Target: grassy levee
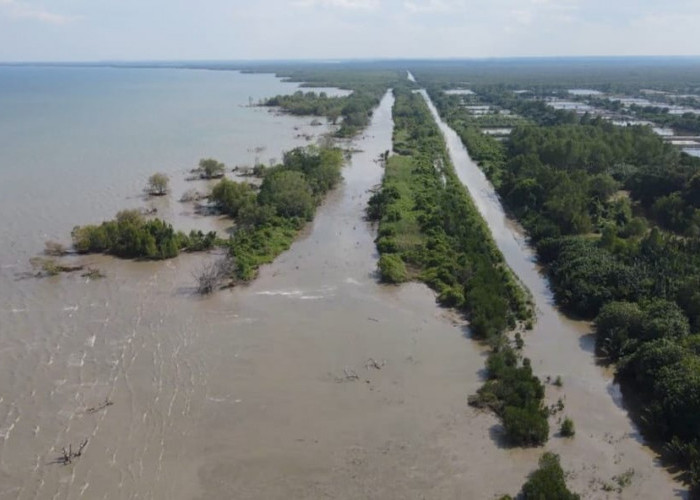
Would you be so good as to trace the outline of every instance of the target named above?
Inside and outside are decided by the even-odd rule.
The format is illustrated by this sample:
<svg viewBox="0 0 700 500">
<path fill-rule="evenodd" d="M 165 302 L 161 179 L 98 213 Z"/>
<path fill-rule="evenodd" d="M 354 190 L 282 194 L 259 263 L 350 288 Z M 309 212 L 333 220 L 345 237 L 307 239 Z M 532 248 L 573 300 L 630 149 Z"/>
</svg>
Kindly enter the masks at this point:
<svg viewBox="0 0 700 500">
<path fill-rule="evenodd" d="M 522 446 L 539 445 L 548 439 L 547 411 L 543 408 L 544 389 L 537 377 L 533 376 L 528 359 L 522 360 L 516 350 L 510 346 L 506 332 L 516 327 L 519 322 L 532 322 L 532 307 L 526 292 L 517 281 L 496 246 L 485 223 L 465 188 L 459 180 L 450 161 L 443 138 L 422 97 L 408 90 L 397 89 L 393 112 L 395 124 L 394 139 L 394 155 L 388 158 L 381 188 L 371 199 L 368 208 L 368 218 L 379 221 L 377 244 L 380 255 L 379 268 L 383 281 L 395 283 L 411 280 L 422 281 L 435 290 L 442 305 L 456 308 L 468 318 L 473 337 L 488 342 L 492 349 L 488 364 L 488 380 L 476 396 L 471 399 L 472 404 L 492 409 L 501 418 L 510 442 Z"/>
</svg>

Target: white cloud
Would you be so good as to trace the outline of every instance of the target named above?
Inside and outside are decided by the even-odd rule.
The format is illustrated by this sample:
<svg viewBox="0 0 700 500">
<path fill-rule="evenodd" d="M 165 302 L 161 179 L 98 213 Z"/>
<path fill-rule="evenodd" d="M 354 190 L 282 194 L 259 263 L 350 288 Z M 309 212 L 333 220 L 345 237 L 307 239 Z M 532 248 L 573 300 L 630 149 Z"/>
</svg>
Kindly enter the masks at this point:
<svg viewBox="0 0 700 500">
<path fill-rule="evenodd" d="M 300 0 L 294 3 L 295 5 L 303 7 L 332 7 L 353 10 L 376 10 L 380 5 L 379 0 Z"/>
<path fill-rule="evenodd" d="M 17 0 L 0 0 L 0 12 L 5 12 L 9 17 L 19 19 L 30 19 L 51 24 L 65 24 L 76 19 L 76 17 L 68 16 L 54 13 L 40 7 L 35 7 L 27 5 Z"/>
<path fill-rule="evenodd" d="M 449 12 L 455 8 L 454 2 L 443 0 L 408 0 L 410 1 L 405 1 L 403 5 L 406 10 L 412 13 L 438 13 Z"/>
<path fill-rule="evenodd" d="M 538 21 L 543 25 L 551 25 L 555 23 L 568 23 L 573 22 L 576 18 L 576 14 L 580 7 L 576 0 L 562 0 L 556 3 L 549 0 L 530 0 L 529 4 L 521 5 L 516 8 L 511 9 L 508 16 L 517 24 L 525 26 L 529 26 Z"/>
</svg>

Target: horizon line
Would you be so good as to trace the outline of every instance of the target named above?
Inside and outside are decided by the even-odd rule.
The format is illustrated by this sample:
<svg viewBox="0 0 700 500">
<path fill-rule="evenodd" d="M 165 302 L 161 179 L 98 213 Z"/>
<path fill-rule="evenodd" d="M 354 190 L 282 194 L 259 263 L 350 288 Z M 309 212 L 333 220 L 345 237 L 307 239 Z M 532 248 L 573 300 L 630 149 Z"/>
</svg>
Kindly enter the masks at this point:
<svg viewBox="0 0 700 500">
<path fill-rule="evenodd" d="M 700 59 L 700 54 L 692 55 L 666 54 L 668 55 L 569 55 L 547 56 L 536 55 L 528 56 L 493 56 L 471 57 L 462 56 L 448 57 L 378 57 L 332 58 L 279 58 L 241 59 L 117 59 L 91 60 L 58 60 L 54 61 L 38 60 L 12 61 L 0 61 L 0 66 L 12 66 L 31 65 L 40 66 L 63 65 L 87 65 L 100 66 L 138 64 L 143 65 L 152 64 L 259 64 L 282 63 L 303 63 L 330 64 L 368 62 L 453 62 L 468 61 L 472 62 L 485 61 L 546 60 L 552 61 L 561 60 L 588 60 L 653 59 Z"/>
</svg>

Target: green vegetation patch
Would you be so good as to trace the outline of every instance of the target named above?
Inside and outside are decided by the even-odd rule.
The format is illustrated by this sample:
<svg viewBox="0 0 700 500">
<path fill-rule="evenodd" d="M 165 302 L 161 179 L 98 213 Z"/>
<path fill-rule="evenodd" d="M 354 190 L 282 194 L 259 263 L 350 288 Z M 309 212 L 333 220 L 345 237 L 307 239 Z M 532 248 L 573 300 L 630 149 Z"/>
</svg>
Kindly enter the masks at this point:
<svg viewBox="0 0 700 500">
<path fill-rule="evenodd" d="M 249 188 L 224 180 L 214 188 L 214 193 L 225 193 L 226 196 L 216 197 L 217 203 L 224 207 L 234 207 L 227 212 L 236 219 L 237 229 L 229 241 L 230 255 L 234 258 L 235 280 L 248 281 L 254 279 L 260 266 L 273 261 L 275 257 L 290 247 L 297 234 L 314 215 L 316 209 L 328 191 L 332 189 L 340 182 L 343 157 L 341 149 L 311 147 L 297 148 L 284 154 L 283 162 L 279 165 L 266 169 L 262 184 L 257 194 L 251 192 Z"/>
<path fill-rule="evenodd" d="M 522 492 L 522 498 L 525 500 L 579 500 L 580 496 L 570 491 L 566 486 L 565 475 L 560 463 L 559 456 L 550 452 L 543 454 L 539 461 L 539 467 L 530 477 L 523 487 Z"/>
<path fill-rule="evenodd" d="M 595 321 L 598 352 L 617 364 L 617 373 L 622 384 L 639 398 L 644 408 L 638 420 L 650 436 L 665 443 L 666 450 L 684 467 L 689 484 L 700 487 L 700 417 L 700 338 L 697 334 L 700 323 L 700 160 L 681 153 L 644 126 L 619 127 L 603 120 L 550 109 L 542 101 L 520 101 L 513 95 L 494 88 L 485 91 L 493 101 L 510 108 L 537 124 L 517 127 L 499 151 L 490 140 L 462 130 L 461 138 L 495 185 L 504 203 L 527 230 L 548 273 L 555 298 L 564 309 Z M 449 120 L 457 122 L 462 111 L 445 107 L 439 110 Z"/>
<path fill-rule="evenodd" d="M 159 219 L 146 220 L 138 210 L 125 210 L 119 212 L 114 220 L 106 221 L 99 225 L 76 226 L 72 232 L 73 246 L 78 253 L 105 253 L 124 258 L 165 259 L 177 256 L 181 250 L 196 251 L 205 250 L 213 247 L 216 242 L 216 232 L 210 232 L 205 234 L 200 231 L 191 231 L 188 235 L 180 231 L 176 232 L 171 225 Z"/>
<path fill-rule="evenodd" d="M 381 255 L 379 266 L 382 279 L 395 284 L 410 279 L 420 279 L 437 292 L 440 304 L 463 311 L 470 321 L 470 328 L 475 338 L 486 340 L 494 347 L 489 360 L 489 380 L 475 397 L 469 398 L 472 404 L 493 410 L 502 420 L 509 442 L 514 445 L 531 446 L 542 444 L 548 437 L 547 411 L 543 405 L 544 389 L 537 377 L 533 376 L 528 360 L 523 360 L 508 344 L 504 333 L 520 322 L 532 320 L 531 306 L 524 291 L 516 281 L 492 239 L 489 231 L 467 191 L 456 176 L 446 151 L 444 140 L 422 96 L 406 90 L 398 89 L 393 111 L 395 123 L 394 138 L 394 155 L 388 159 L 381 189 L 371 197 L 367 210 L 368 218 L 379 222 L 377 247 Z"/>
<path fill-rule="evenodd" d="M 349 96 L 335 97 L 329 97 L 323 92 L 318 93 L 311 91 L 306 92 L 298 91 L 291 95 L 278 95 L 263 102 L 263 106 L 278 107 L 291 114 L 306 116 L 324 116 L 333 124 L 340 122 L 340 126 L 335 135 L 339 137 L 352 137 L 369 124 L 373 110 L 378 104 L 383 91 L 358 87 Z"/>
<path fill-rule="evenodd" d="M 327 192 L 335 187 L 341 179 L 341 168 L 344 160 L 341 149 L 311 147 L 297 148 L 284 154 L 283 162 L 277 166 L 265 169 L 263 182 L 258 192 L 251 185 L 222 178 L 213 189 L 210 198 L 220 210 L 236 220 L 235 234 L 227 241 L 217 239 L 215 232 L 192 231 L 188 234 L 174 230 L 171 225 L 159 219 L 148 220 L 136 210 L 119 211 L 115 219 L 101 224 L 75 227 L 72 233 L 74 249 L 80 253 L 106 253 L 125 258 L 166 259 L 177 256 L 181 250 L 198 251 L 210 249 L 216 245 L 227 246 L 233 261 L 231 278 L 235 281 L 249 281 L 255 277 L 260 266 L 273 261 L 275 257 L 289 248 L 298 233 L 313 216 L 317 207 Z M 207 165 L 216 167 L 220 162 L 211 159 L 202 161 Z"/>
<path fill-rule="evenodd" d="M 515 281 L 491 237 L 488 229 L 464 187 L 455 174 L 446 151 L 444 141 L 422 97 L 407 90 L 395 90 L 396 98 L 393 111 L 395 120 L 394 147 L 402 151 L 388 159 L 381 189 L 371 197 L 367 213 L 370 219 L 379 221 L 378 248 L 382 255 L 396 255 L 404 264 L 409 277 L 423 281 L 436 291 L 441 303 L 460 309 L 469 317 L 473 334 L 480 339 L 498 338 L 505 330 L 531 317 L 531 312 L 525 293 Z"/>
</svg>

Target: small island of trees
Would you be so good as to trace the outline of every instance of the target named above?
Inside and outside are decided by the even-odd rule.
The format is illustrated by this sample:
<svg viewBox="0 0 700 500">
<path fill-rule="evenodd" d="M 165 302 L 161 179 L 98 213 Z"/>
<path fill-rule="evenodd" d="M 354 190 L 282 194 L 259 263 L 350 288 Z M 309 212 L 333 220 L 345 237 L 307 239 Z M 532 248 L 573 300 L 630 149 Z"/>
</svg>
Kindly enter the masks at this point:
<svg viewBox="0 0 700 500">
<path fill-rule="evenodd" d="M 299 231 L 313 216 L 317 207 L 327 192 L 335 187 L 341 179 L 340 171 L 344 160 L 342 152 L 339 148 L 310 146 L 285 152 L 282 164 L 265 169 L 261 186 L 257 189 L 249 184 L 222 178 L 213 188 L 209 198 L 221 212 L 233 218 L 236 230 L 228 240 L 218 239 L 215 232 L 192 231 L 188 234 L 174 229 L 172 225 L 160 219 L 148 219 L 139 210 L 122 210 L 113 219 L 97 225 L 76 226 L 72 232 L 73 249 L 78 253 L 104 253 L 123 258 L 152 259 L 167 259 L 175 257 L 182 251 L 203 251 L 218 246 L 226 250 L 227 258 L 203 271 L 198 288 L 205 293 L 213 291 L 218 283 L 228 280 L 234 282 L 254 279 L 260 265 L 271 262 L 274 258 L 289 247 Z M 203 175 L 214 177 L 223 174 L 223 164 L 210 158 L 200 161 Z"/>
<path fill-rule="evenodd" d="M 201 231 L 192 231 L 188 234 L 173 229 L 172 225 L 160 219 L 147 220 L 138 210 L 124 210 L 117 213 L 115 219 L 96 225 L 76 226 L 71 233 L 74 250 L 79 253 L 105 253 L 124 258 L 165 259 L 177 256 L 181 250 L 192 251 L 198 251 L 212 248 L 216 240 L 216 233 L 210 232 L 205 234 Z"/>
<path fill-rule="evenodd" d="M 166 174 L 162 173 L 155 173 L 149 177 L 147 185 L 145 189 L 146 193 L 153 196 L 162 196 L 167 194 L 168 190 L 169 182 L 169 178 Z"/>
<path fill-rule="evenodd" d="M 224 177 L 226 168 L 225 164 L 213 158 L 201 158 L 197 167 L 191 171 L 194 176 L 187 180 L 203 179 L 205 180 L 214 179 L 219 179 Z"/>
</svg>

